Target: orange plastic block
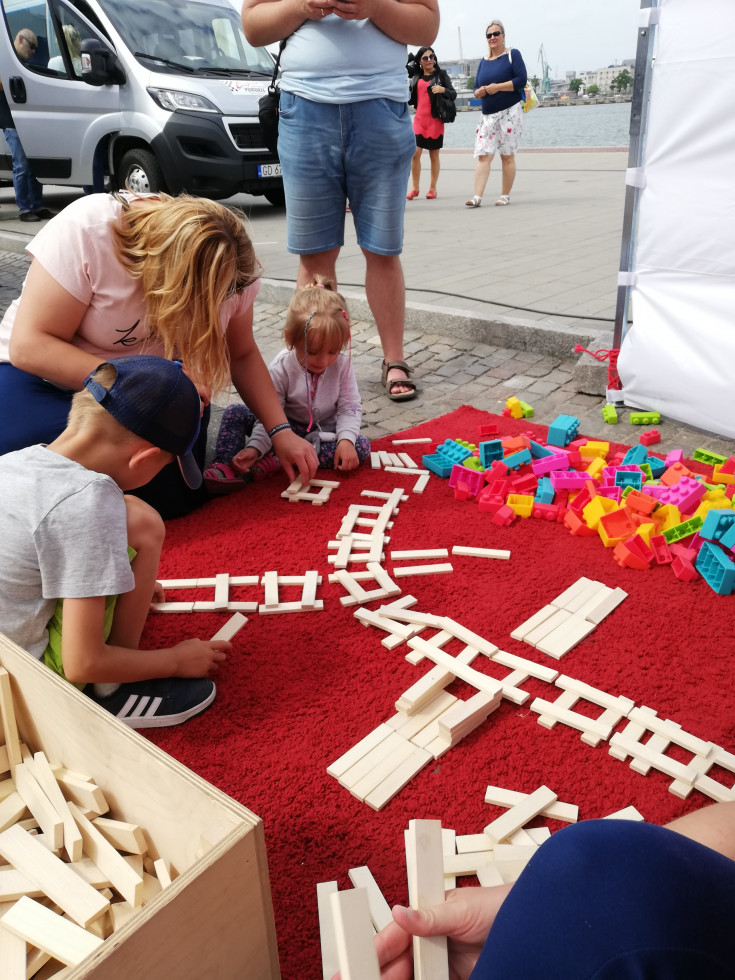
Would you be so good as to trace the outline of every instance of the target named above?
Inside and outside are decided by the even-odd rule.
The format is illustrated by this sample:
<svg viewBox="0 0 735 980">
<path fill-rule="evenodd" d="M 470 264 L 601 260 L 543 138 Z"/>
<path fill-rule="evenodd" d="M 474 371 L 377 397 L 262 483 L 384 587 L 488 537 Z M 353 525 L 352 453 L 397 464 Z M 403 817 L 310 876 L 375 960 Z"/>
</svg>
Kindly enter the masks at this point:
<svg viewBox="0 0 735 980">
<path fill-rule="evenodd" d="M 534 501 L 534 497 L 530 495 L 516 494 L 508 494 L 506 501 L 507 506 L 519 517 L 530 517 L 533 509 Z"/>
<path fill-rule="evenodd" d="M 613 499 L 600 496 L 597 496 L 584 507 L 583 512 L 583 517 L 588 526 L 594 530 L 597 530 L 599 521 L 605 514 L 609 514 L 611 511 L 620 509 L 618 505 Z M 633 533 L 634 529 L 629 533 Z"/>
<path fill-rule="evenodd" d="M 696 474 L 691 471 L 682 463 L 674 463 L 664 471 L 660 478 L 660 482 L 668 486 L 678 483 L 683 476 L 695 478 Z"/>
<path fill-rule="evenodd" d="M 591 536 L 596 535 L 596 531 L 588 526 L 577 514 L 570 510 L 567 510 L 564 516 L 563 523 L 570 531 L 573 536 Z"/>
<path fill-rule="evenodd" d="M 659 505 L 658 500 L 644 493 L 633 488 L 629 490 L 625 497 L 625 505 L 628 510 L 644 515 L 650 515 Z"/>
<path fill-rule="evenodd" d="M 605 547 L 613 547 L 636 534 L 637 526 L 631 516 L 623 507 L 613 512 L 601 516 L 597 524 L 597 530 Z"/>
<path fill-rule="evenodd" d="M 631 568 L 641 570 L 649 570 L 654 557 L 653 551 L 636 535 L 627 540 L 619 542 L 615 547 L 613 553 L 614 560 L 623 568 Z"/>
<path fill-rule="evenodd" d="M 530 439 L 526 436 L 520 435 L 522 436 L 509 437 L 501 439 L 501 445 L 504 451 L 504 455 L 510 455 L 521 450 L 530 448 Z"/>
</svg>

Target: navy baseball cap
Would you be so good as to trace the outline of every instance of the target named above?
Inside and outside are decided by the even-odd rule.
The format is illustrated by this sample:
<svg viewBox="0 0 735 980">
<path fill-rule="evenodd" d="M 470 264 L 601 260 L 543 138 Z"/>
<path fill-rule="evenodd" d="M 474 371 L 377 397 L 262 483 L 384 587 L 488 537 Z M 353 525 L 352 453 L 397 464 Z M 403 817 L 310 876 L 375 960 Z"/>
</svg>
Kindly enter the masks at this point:
<svg viewBox="0 0 735 980">
<path fill-rule="evenodd" d="M 177 456 L 183 478 L 190 488 L 197 489 L 202 485 L 202 474 L 191 452 L 199 434 L 201 421 L 201 401 L 196 387 L 184 372 L 180 363 L 149 355 L 133 355 L 111 359 L 105 363 L 115 367 L 117 375 L 109 390 L 92 377 L 102 364 L 84 380 L 84 386 L 101 405 L 125 428 L 159 448 Z"/>
</svg>

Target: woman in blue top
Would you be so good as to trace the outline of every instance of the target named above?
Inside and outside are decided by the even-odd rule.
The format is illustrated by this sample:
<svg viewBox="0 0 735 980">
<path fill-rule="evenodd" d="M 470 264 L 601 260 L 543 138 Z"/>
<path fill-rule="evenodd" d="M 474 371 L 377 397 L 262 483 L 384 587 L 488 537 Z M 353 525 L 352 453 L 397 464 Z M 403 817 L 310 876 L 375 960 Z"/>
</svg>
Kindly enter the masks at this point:
<svg viewBox="0 0 735 980">
<path fill-rule="evenodd" d="M 474 180 L 474 196 L 466 202 L 467 206 L 476 208 L 481 205 L 483 193 L 489 176 L 491 162 L 496 152 L 500 153 L 502 165 L 502 193 L 496 202 L 497 206 L 507 206 L 516 173 L 515 153 L 519 146 L 523 125 L 522 98 L 527 79 L 526 68 L 519 50 L 505 48 L 505 32 L 502 23 L 496 20 L 487 27 L 488 55 L 480 61 L 475 81 L 474 97 L 482 100 L 482 119 L 476 131 L 474 154 L 477 159 Z"/>
</svg>

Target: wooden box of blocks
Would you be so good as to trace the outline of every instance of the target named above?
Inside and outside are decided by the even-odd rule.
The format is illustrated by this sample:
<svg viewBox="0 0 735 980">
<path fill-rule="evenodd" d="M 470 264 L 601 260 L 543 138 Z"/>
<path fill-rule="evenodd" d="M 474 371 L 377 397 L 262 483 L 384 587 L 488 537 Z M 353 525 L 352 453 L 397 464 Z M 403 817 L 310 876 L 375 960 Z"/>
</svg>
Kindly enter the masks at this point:
<svg viewBox="0 0 735 980">
<path fill-rule="evenodd" d="M 0 755 L 37 753 L 73 772 L 90 777 L 103 793 L 111 820 L 134 822 L 145 836 L 148 857 L 172 873 L 170 885 L 159 875 L 165 886 L 147 902 L 134 909 L 108 939 L 100 939 L 61 916 L 55 917 L 90 940 L 90 952 L 82 942 L 80 954 L 66 966 L 57 965 L 65 980 L 159 980 L 164 977 L 191 980 L 207 977 L 247 977 L 251 980 L 275 980 L 280 974 L 262 820 L 111 716 L 0 633 L 0 663 L 10 676 L 2 675 L 3 701 L 9 687 L 18 732 L 12 754 L 10 737 L 3 735 L 7 711 L 0 726 Z M 21 960 L 16 971 L 26 977 L 26 958 L 38 953 L 0 921 L 4 941 L 18 943 Z M 11 906 L 17 911 L 22 902 L 45 914 L 38 890 Z M 41 967 L 38 976 L 53 976 L 53 960 Z M 5 761 L 0 783 L 10 778 L 10 766 Z M 0 834 L 24 834 L 18 824 Z M 1 915 L 10 916 L 11 904 L 2 905 Z M 19 772 L 23 765 L 12 768 L 20 790 Z M 87 836 L 83 833 L 85 859 L 88 852 Z"/>
</svg>

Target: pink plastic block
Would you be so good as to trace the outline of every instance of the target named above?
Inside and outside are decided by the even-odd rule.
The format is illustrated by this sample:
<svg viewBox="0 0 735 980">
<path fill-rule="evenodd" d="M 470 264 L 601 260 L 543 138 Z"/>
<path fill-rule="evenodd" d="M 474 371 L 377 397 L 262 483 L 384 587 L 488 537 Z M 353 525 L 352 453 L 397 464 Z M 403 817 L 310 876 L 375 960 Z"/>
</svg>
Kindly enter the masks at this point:
<svg viewBox="0 0 735 980">
<path fill-rule="evenodd" d="M 698 553 L 704 543 L 704 539 L 697 532 L 688 542 L 688 548 Z"/>
<path fill-rule="evenodd" d="M 531 465 L 533 471 L 536 476 L 546 475 L 552 471 L 568 469 L 569 464 L 567 455 L 556 450 L 552 455 L 539 458 L 533 460 Z"/>
<path fill-rule="evenodd" d="M 675 542 L 669 545 L 670 551 L 674 557 L 680 557 L 693 565 L 696 560 L 698 551 L 682 544 L 683 543 Z"/>
<path fill-rule="evenodd" d="M 679 556 L 674 558 L 671 566 L 675 575 L 679 580 L 687 582 L 691 581 L 698 577 L 698 572 L 694 566 L 686 559 Z"/>
<path fill-rule="evenodd" d="M 505 504 L 503 504 L 492 517 L 492 522 L 501 526 L 507 526 L 511 524 L 515 521 L 517 516 L 513 510 Z"/>
<path fill-rule="evenodd" d="M 538 486 L 538 479 L 531 474 L 528 474 L 523 476 L 517 477 L 512 481 L 513 492 L 519 494 L 529 494 L 533 495 L 536 491 Z"/>
<path fill-rule="evenodd" d="M 719 471 L 724 474 L 735 475 L 735 456 L 730 456 L 728 460 L 719 467 Z"/>
<path fill-rule="evenodd" d="M 497 460 L 492 462 L 492 464 L 485 472 L 485 479 L 488 483 L 496 479 L 501 479 L 507 477 L 510 469 L 501 461 Z"/>
<path fill-rule="evenodd" d="M 613 559 L 623 568 L 631 568 L 641 570 L 648 570 L 653 559 L 653 552 L 645 544 L 639 536 L 635 535 L 630 538 L 617 544 L 613 551 Z"/>
<path fill-rule="evenodd" d="M 597 488 L 597 494 L 614 500 L 618 503 L 620 503 L 622 498 L 622 487 L 618 486 L 603 485 L 603 486 Z"/>
<path fill-rule="evenodd" d="M 492 435 L 496 435 L 498 432 L 498 428 L 497 424 L 487 424 L 479 427 L 478 430 L 478 435 L 481 437 Z"/>
<path fill-rule="evenodd" d="M 552 504 L 534 503 L 531 516 L 535 518 L 539 518 L 551 521 L 558 521 L 560 508 L 558 504 Z"/>
<path fill-rule="evenodd" d="M 671 564 L 674 559 L 667 541 L 663 534 L 651 536 L 649 540 L 649 546 L 653 552 L 656 563 L 660 565 Z"/>
<path fill-rule="evenodd" d="M 455 492 L 455 499 L 469 499 L 475 497 L 483 486 L 484 480 L 484 472 L 471 469 L 460 464 L 455 464 L 452 469 L 449 479 L 449 485 Z"/>
<path fill-rule="evenodd" d="M 505 505 L 505 498 L 495 495 L 487 493 L 487 487 L 478 495 L 478 509 L 482 512 L 494 515 L 499 509 Z"/>
<path fill-rule="evenodd" d="M 667 468 L 677 463 L 683 462 L 683 451 L 679 448 L 668 453 L 665 458 L 665 464 Z"/>
</svg>

